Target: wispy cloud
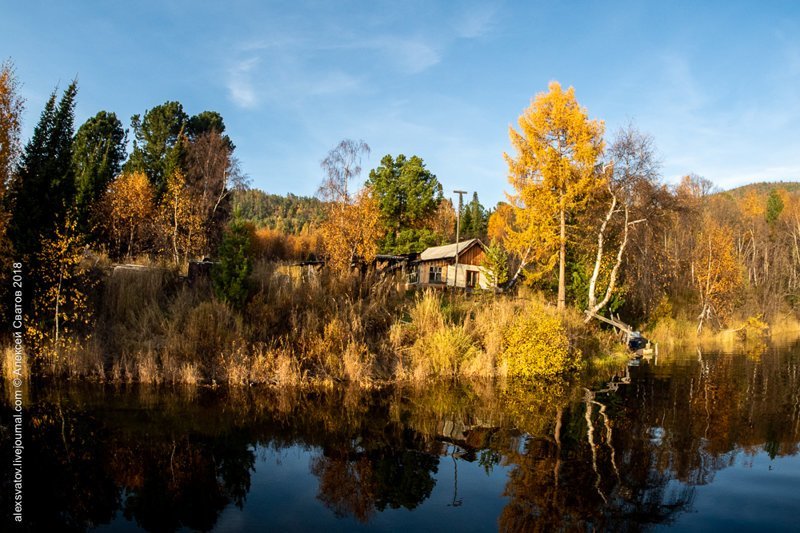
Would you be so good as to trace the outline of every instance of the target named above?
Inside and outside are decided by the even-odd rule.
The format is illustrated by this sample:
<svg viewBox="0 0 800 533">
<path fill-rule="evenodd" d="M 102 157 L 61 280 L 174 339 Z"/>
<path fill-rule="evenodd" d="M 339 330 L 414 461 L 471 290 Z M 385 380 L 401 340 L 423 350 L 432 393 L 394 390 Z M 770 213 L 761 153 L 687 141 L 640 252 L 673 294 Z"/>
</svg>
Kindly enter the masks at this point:
<svg viewBox="0 0 800 533">
<path fill-rule="evenodd" d="M 353 92 L 359 90 L 362 86 L 362 78 L 340 71 L 333 71 L 311 79 L 307 79 L 296 85 L 301 91 L 310 95 L 326 95 Z"/>
<path fill-rule="evenodd" d="M 260 61 L 258 57 L 250 57 L 238 61 L 229 69 L 227 87 L 232 101 L 238 106 L 244 108 L 252 108 L 256 106 L 257 102 L 256 90 L 253 85 L 252 76 L 252 72 Z"/>
<path fill-rule="evenodd" d="M 481 37 L 488 34 L 493 28 L 496 22 L 497 6 L 493 5 L 482 4 L 467 9 L 456 16 L 455 24 L 456 36 L 465 39 L 472 39 Z"/>
<path fill-rule="evenodd" d="M 262 101 L 272 99 L 298 102 L 309 96 L 354 94 L 383 77 L 396 75 L 413 76 L 428 71 L 443 62 L 449 50 L 460 40 L 481 38 L 491 31 L 496 19 L 496 8 L 479 5 L 453 9 L 422 20 L 412 29 L 397 24 L 394 15 L 367 20 L 306 20 L 303 25 L 284 26 L 277 22 L 264 36 L 240 39 L 229 53 L 235 58 L 233 66 L 227 69 L 227 84 L 230 98 L 238 106 L 251 109 Z M 370 68 L 364 69 L 365 58 L 369 58 Z"/>
<path fill-rule="evenodd" d="M 420 37 L 389 36 L 383 38 L 352 43 L 352 49 L 373 50 L 390 59 L 397 68 L 404 73 L 413 74 L 422 72 L 440 63 L 442 57 L 441 46 L 431 40 Z"/>
<path fill-rule="evenodd" d="M 650 109 L 644 114 L 645 128 L 654 134 L 663 153 L 667 179 L 671 181 L 692 171 L 708 178 L 724 189 L 755 181 L 799 179 L 800 173 L 796 150 L 788 141 L 794 137 L 796 147 L 800 139 L 793 126 L 800 118 L 800 103 L 795 90 L 799 75 L 790 68 L 794 49 L 788 42 L 785 47 L 774 52 L 784 60 L 766 64 L 759 70 L 746 71 L 759 85 L 748 88 L 721 87 L 714 75 L 705 71 L 699 62 L 677 54 L 666 55 L 662 58 L 660 71 L 651 79 L 646 96 Z M 755 99 L 750 95 L 757 92 L 762 97 Z"/>
</svg>

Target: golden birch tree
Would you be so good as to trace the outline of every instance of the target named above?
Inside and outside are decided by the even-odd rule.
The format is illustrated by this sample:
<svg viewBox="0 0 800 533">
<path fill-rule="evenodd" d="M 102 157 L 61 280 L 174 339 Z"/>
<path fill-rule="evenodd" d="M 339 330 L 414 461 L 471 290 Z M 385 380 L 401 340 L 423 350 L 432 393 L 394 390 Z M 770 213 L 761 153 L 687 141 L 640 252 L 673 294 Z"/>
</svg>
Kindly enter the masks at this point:
<svg viewBox="0 0 800 533">
<path fill-rule="evenodd" d="M 641 133 L 632 124 L 618 131 L 609 151 L 612 162 L 603 166 L 603 172 L 597 175 L 607 187 L 608 208 L 598 230 L 595 262 L 589 282 L 586 315 L 586 323 L 610 302 L 616 288 L 617 278 L 630 238 L 630 233 L 634 226 L 647 220 L 647 216 L 658 213 L 652 206 L 652 193 L 658 179 L 658 163 L 655 157 L 652 137 Z M 615 222 L 622 227 L 618 229 L 616 253 L 603 292 L 600 282 L 602 265 L 610 259 L 604 256 L 606 248 L 611 248 L 613 244 L 611 230 Z"/>
<path fill-rule="evenodd" d="M 451 201 L 448 199 L 442 199 L 439 203 L 436 210 L 430 219 L 428 225 L 433 232 L 441 237 L 446 244 L 455 241 L 456 221 L 456 213 Z"/>
<path fill-rule="evenodd" d="M 548 272 L 558 265 L 558 309 L 564 309 L 566 300 L 565 267 L 571 220 L 602 185 L 602 180 L 598 179 L 595 167 L 603 149 L 603 122 L 590 119 L 586 110 L 579 105 L 571 87 L 565 91 L 557 81 L 549 83 L 549 91 L 537 95 L 518 120 L 520 131 L 509 128 L 510 141 L 515 152 L 514 156 L 504 153 L 509 169 L 509 181 L 515 191 L 507 196 L 514 211 L 515 226 L 507 230 L 506 247 L 520 257 L 520 265 L 515 278 L 529 265 L 539 265 L 539 274 Z"/>
<path fill-rule="evenodd" d="M 514 210 L 510 204 L 501 201 L 492 213 L 489 218 L 487 226 L 487 234 L 489 242 L 500 244 L 506 241 L 508 228 L 514 226 L 513 218 L 514 214 Z"/>
<path fill-rule="evenodd" d="M 368 263 L 374 259 L 378 250 L 378 242 L 385 232 L 380 221 L 380 206 L 370 188 L 365 187 L 357 194 L 351 203 L 343 203 L 331 205 L 328 211 L 328 215 L 320 229 L 323 239 L 324 252 L 329 266 L 337 272 L 346 272 L 354 260 L 358 259 Z"/>
<path fill-rule="evenodd" d="M 136 251 L 137 238 L 140 238 L 149 224 L 154 213 L 154 194 L 151 184 L 144 172 L 140 171 L 125 172 L 116 178 L 110 185 L 103 199 L 101 211 L 105 218 L 104 223 L 109 234 L 117 243 L 119 250 L 126 242 L 126 256 L 129 260 Z"/>
<path fill-rule="evenodd" d="M 321 164 L 326 174 L 318 193 L 321 198 L 327 202 L 325 220 L 320 228 L 320 232 L 323 237 L 323 251 L 329 267 L 340 273 L 346 272 L 355 260 L 370 262 L 377 253 L 379 240 L 383 235 L 379 204 L 369 187 L 365 187 L 354 196 L 350 192 L 350 181 L 361 173 L 361 156 L 369 153 L 369 146 L 363 141 L 348 140 L 342 140 L 335 149 L 331 150 Z"/>
<path fill-rule="evenodd" d="M 62 227 L 56 227 L 54 235 L 44 241 L 38 258 L 42 266 L 40 271 L 41 283 L 37 286 L 33 303 L 33 316 L 28 325 L 28 336 L 32 341 L 36 354 L 46 362 L 50 363 L 54 372 L 64 351 L 79 342 L 77 335 L 88 328 L 92 319 L 88 296 L 94 284 L 88 274 L 88 269 L 84 262 L 84 244 L 78 231 L 75 217 L 69 216 Z"/>
<path fill-rule="evenodd" d="M 701 230 L 696 240 L 692 255 L 692 268 L 695 285 L 700 301 L 701 311 L 698 317 L 698 333 L 702 332 L 703 326 L 713 318 L 719 327 L 733 309 L 735 297 L 741 286 L 741 268 L 736 256 L 731 228 L 723 225 L 710 216 L 706 216 Z"/>
<path fill-rule="evenodd" d="M 165 251 L 172 255 L 176 266 L 188 261 L 189 257 L 201 254 L 205 246 L 204 218 L 203 207 L 191 193 L 187 185 L 185 175 L 179 170 L 175 170 L 167 177 L 166 190 L 162 198 L 159 213 L 159 226 Z"/>
<path fill-rule="evenodd" d="M 24 107 L 23 99 L 19 95 L 19 84 L 15 76 L 12 62 L 5 62 L 0 67 L 0 251 L 7 248 L 5 232 L 9 217 L 4 208 L 7 185 L 11 180 L 13 170 L 21 151 L 20 137 L 21 131 L 21 117 Z"/>
</svg>

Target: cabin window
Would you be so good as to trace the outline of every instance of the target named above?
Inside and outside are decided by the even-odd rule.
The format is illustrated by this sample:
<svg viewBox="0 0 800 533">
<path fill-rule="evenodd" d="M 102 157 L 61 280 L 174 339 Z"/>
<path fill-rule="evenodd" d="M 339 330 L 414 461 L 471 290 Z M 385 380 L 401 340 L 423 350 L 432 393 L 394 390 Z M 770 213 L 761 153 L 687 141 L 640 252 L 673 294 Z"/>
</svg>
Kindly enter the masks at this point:
<svg viewBox="0 0 800 533">
<path fill-rule="evenodd" d="M 479 271 L 468 270 L 466 273 L 466 286 L 472 288 L 476 287 L 478 285 L 479 275 Z"/>
<path fill-rule="evenodd" d="M 411 269 L 408 273 L 408 283 L 413 284 L 418 283 L 419 279 L 419 272 L 417 268 L 416 267 Z"/>
<path fill-rule="evenodd" d="M 430 266 L 429 269 L 429 280 L 428 278 L 429 283 L 443 283 L 442 276 L 442 266 Z"/>
</svg>

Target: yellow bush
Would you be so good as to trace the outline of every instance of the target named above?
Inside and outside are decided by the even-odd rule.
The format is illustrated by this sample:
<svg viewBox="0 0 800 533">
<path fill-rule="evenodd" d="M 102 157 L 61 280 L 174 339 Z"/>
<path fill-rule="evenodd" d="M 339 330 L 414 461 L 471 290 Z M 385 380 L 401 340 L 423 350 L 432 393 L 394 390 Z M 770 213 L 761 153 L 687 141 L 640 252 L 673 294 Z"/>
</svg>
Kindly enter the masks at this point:
<svg viewBox="0 0 800 533">
<path fill-rule="evenodd" d="M 505 336 L 506 347 L 503 354 L 503 358 L 507 366 L 509 376 L 530 379 L 541 377 L 551 377 L 579 367 L 579 355 L 576 350 L 571 349 L 569 339 L 560 318 L 549 314 L 539 307 L 534 306 L 517 317 L 506 331 Z"/>
</svg>

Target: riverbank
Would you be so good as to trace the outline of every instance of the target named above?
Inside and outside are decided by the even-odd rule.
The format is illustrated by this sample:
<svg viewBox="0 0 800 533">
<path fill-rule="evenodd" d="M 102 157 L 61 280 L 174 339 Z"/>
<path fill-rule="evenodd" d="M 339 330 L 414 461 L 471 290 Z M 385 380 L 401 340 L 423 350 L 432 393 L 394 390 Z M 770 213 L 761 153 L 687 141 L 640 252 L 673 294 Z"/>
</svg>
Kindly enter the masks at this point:
<svg viewBox="0 0 800 533">
<path fill-rule="evenodd" d="M 800 322 L 793 312 L 784 312 L 768 318 L 761 315 L 741 315 L 733 317 L 728 321 L 728 327 L 715 330 L 707 328 L 698 333 L 696 321 L 688 319 L 684 313 L 678 313 L 677 317 L 661 318 L 646 328 L 644 334 L 658 342 L 661 348 L 672 349 L 699 347 L 711 347 L 731 350 L 735 347 L 742 347 L 762 345 L 773 339 L 793 339 L 800 338 Z"/>
<path fill-rule="evenodd" d="M 256 265 L 248 286 L 249 298 L 238 308 L 217 299 L 207 278 L 191 279 L 162 267 L 120 268 L 108 272 L 88 299 L 91 312 L 86 329 L 58 342 L 46 341 L 47 335 L 27 336 L 24 375 L 118 383 L 250 386 L 260 384 L 275 386 L 324 385 L 349 382 L 366 388 L 395 383 L 423 383 L 441 379 L 472 378 L 482 379 L 521 378 L 526 380 L 576 376 L 583 368 L 617 364 L 630 356 L 618 337 L 595 321 L 588 324 L 575 308 L 560 313 L 539 294 L 524 290 L 513 296 L 488 292 L 467 294 L 439 290 L 407 291 L 401 279 L 372 273 L 333 277 L 327 272 L 263 262 Z M 680 313 L 662 318 L 644 333 L 664 350 L 694 345 L 737 346 L 742 343 L 760 346 L 770 336 L 798 334 L 800 326 L 792 314 L 770 324 L 755 316 L 723 332 L 697 334 L 695 325 Z M 3 352 L 2 376 L 12 377 L 15 353 L 9 346 Z"/>
<path fill-rule="evenodd" d="M 440 290 L 407 291 L 401 280 L 372 273 L 335 277 L 324 271 L 289 269 L 276 264 L 259 263 L 251 275 L 248 300 L 238 308 L 216 299 L 207 278 L 189 279 L 161 268 L 115 268 L 89 297 L 93 316 L 86 329 L 58 342 L 38 341 L 47 335 L 34 336 L 26 346 L 30 371 L 39 376 L 118 383 L 268 385 L 285 386 L 347 382 L 364 386 L 464 377 L 493 379 L 498 377 L 547 378 L 573 374 L 591 363 L 591 359 L 625 350 L 612 334 L 593 324 L 586 325 L 576 309 L 559 313 L 541 297 L 524 291 L 515 296 L 480 293 L 465 294 Z M 11 350 L 4 353 L 4 375 L 9 375 Z"/>
</svg>

